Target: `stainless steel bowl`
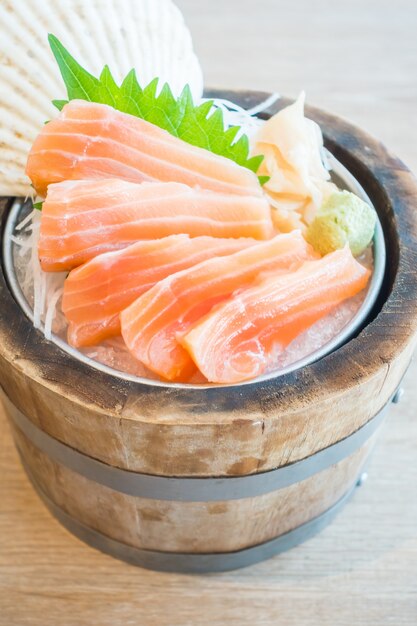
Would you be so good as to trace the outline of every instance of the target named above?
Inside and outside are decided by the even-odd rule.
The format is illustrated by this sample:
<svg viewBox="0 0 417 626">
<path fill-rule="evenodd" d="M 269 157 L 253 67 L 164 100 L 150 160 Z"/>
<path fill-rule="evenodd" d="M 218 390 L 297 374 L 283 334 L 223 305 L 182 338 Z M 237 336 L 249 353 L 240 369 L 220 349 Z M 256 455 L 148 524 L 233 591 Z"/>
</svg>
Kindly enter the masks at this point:
<svg viewBox="0 0 417 626">
<path fill-rule="evenodd" d="M 280 370 L 240 384 L 250 384 L 279 377 L 317 361 L 341 346 L 354 336 L 364 326 L 375 303 L 381 288 L 385 272 L 386 252 L 383 230 L 378 218 L 373 243 L 374 269 L 365 299 L 357 312 L 340 333 L 317 350 L 305 357 Z M 3 254 L 5 274 L 12 294 L 28 318 L 33 321 L 33 310 L 24 295 L 17 279 L 14 264 L 14 251 L 15 245 L 12 240 L 16 225 L 20 220 L 23 204 L 22 200 L 16 199 L 9 213 L 7 221 L 3 243 Z M 153 380 L 128 374 L 97 362 L 68 345 L 64 340 L 53 334 L 53 340 L 61 349 L 94 368 L 113 375 L 122 379 L 152 386 L 198 388 L 231 385 L 170 383 Z M 371 205 L 371 201 L 362 187 L 358 182 L 343 165 L 327 152 L 328 161 L 332 169 L 332 178 L 338 186 L 353 192 Z"/>
</svg>

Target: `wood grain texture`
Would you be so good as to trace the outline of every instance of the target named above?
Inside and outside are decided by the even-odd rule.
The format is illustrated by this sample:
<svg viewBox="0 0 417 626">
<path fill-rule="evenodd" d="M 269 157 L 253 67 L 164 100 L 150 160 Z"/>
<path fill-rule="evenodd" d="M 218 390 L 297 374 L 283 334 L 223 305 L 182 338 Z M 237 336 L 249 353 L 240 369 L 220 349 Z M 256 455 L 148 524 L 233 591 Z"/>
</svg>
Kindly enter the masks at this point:
<svg viewBox="0 0 417 626">
<path fill-rule="evenodd" d="M 417 610 L 417 502 L 414 494 L 417 477 L 416 362 L 406 377 L 404 402 L 394 409 L 371 463 L 369 480 L 333 525 L 309 543 L 275 559 L 240 572 L 206 577 L 158 574 L 130 567 L 93 551 L 74 539 L 51 518 L 28 484 L 16 456 L 5 421 L 0 425 L 0 626 L 82 626 L 86 624 L 160 626 L 252 625 L 327 626 L 415 626 Z M 176 0 L 185 11 L 203 61 L 208 84 L 231 87 L 246 86 L 296 95 L 301 88 L 306 88 L 309 101 L 347 117 L 382 139 L 416 171 L 417 167 L 417 145 L 414 119 L 417 101 L 416 7 L 410 0 L 373 0 L 330 3 L 326 0 L 294 3 L 263 0 L 258 4 L 242 0 L 200 2 Z"/>
<path fill-rule="evenodd" d="M 86 546 L 72 536 L 53 519 L 39 500 L 21 468 L 6 422 L 1 415 L 0 464 L 0 622 L 1 626 L 88 626 L 95 624 L 102 626 L 254 626 L 347 626 L 352 623 L 359 626 L 414 626 L 417 607 L 417 502 L 414 496 L 417 482 L 417 422 L 412 401 L 417 375 L 417 361 L 406 376 L 404 402 L 392 408 L 370 462 L 368 480 L 356 493 L 346 508 L 326 530 L 305 544 L 269 561 L 240 571 L 208 576 L 192 576 L 155 573 L 121 563 Z"/>
<path fill-rule="evenodd" d="M 353 487 L 375 441 L 375 435 L 361 448 L 348 457 L 303 481 L 261 496 L 233 500 L 198 502 L 164 501 L 126 495 L 90 480 L 51 460 L 49 456 L 38 450 L 18 428 L 13 428 L 14 438 L 34 480 L 49 499 L 78 521 L 111 538 L 138 548 L 171 552 L 198 553 L 230 552 L 250 547 L 276 537 L 287 532 L 325 512 Z"/>
</svg>

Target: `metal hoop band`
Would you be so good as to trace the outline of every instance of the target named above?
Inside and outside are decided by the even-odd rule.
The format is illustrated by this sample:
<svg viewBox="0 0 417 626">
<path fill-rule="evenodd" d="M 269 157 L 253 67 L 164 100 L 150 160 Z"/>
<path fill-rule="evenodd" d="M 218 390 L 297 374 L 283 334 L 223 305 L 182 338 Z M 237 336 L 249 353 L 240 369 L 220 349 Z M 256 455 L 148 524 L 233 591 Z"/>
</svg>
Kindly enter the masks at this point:
<svg viewBox="0 0 417 626">
<path fill-rule="evenodd" d="M 236 477 L 168 477 L 139 473 L 111 466 L 76 450 L 50 436 L 39 428 L 13 405 L 3 393 L 3 400 L 13 423 L 35 446 L 55 461 L 91 480 L 128 495 L 159 500 L 193 501 L 198 502 L 216 501 L 254 497 L 275 491 L 306 479 L 339 462 L 350 455 L 363 445 L 375 432 L 383 420 L 388 404 L 363 426 L 347 437 L 328 447 L 304 459 L 276 469 L 260 473 Z"/>
<path fill-rule="evenodd" d="M 330 508 L 320 515 L 290 531 L 266 542 L 237 551 L 221 553 L 175 553 L 140 549 L 113 539 L 81 523 L 52 501 L 39 486 L 22 459 L 23 466 L 33 486 L 41 499 L 55 518 L 70 532 L 89 545 L 109 555 L 134 565 L 149 569 L 167 572 L 190 573 L 200 574 L 212 572 L 223 572 L 248 566 L 254 564 L 283 552 L 309 539 L 320 531 L 331 522 L 347 502 L 354 492 L 356 485 L 360 485 L 360 480 L 340 499 Z"/>
</svg>

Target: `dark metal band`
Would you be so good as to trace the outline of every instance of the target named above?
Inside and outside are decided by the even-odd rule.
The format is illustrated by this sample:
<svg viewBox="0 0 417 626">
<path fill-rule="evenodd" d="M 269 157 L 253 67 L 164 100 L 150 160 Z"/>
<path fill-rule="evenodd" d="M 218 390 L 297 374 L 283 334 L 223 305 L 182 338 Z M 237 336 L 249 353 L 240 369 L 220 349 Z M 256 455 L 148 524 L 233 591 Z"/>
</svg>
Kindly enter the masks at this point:
<svg viewBox="0 0 417 626">
<path fill-rule="evenodd" d="M 141 549 L 113 539 L 85 525 L 71 516 L 63 509 L 55 504 L 45 493 L 31 474 L 22 457 L 24 468 L 33 486 L 44 503 L 55 518 L 70 532 L 89 545 L 111 556 L 137 566 L 158 571 L 201 574 L 212 572 L 223 572 L 248 566 L 269 558 L 290 549 L 312 537 L 330 523 L 343 507 L 354 492 L 357 483 L 340 499 L 330 508 L 320 515 L 292 530 L 271 540 L 239 551 L 220 553 L 175 553 Z"/>
<path fill-rule="evenodd" d="M 330 446 L 304 459 L 276 469 L 260 473 L 236 477 L 166 477 L 135 472 L 111 466 L 76 450 L 57 440 L 40 429 L 15 407 L 3 392 L 3 398 L 11 418 L 17 428 L 39 449 L 56 462 L 89 479 L 117 491 L 133 496 L 159 500 L 192 501 L 198 502 L 217 501 L 254 497 L 275 491 L 306 479 L 317 473 L 322 471 L 346 458 L 363 445 L 375 432 L 383 420 L 388 404 L 373 418 L 352 434 Z"/>
</svg>

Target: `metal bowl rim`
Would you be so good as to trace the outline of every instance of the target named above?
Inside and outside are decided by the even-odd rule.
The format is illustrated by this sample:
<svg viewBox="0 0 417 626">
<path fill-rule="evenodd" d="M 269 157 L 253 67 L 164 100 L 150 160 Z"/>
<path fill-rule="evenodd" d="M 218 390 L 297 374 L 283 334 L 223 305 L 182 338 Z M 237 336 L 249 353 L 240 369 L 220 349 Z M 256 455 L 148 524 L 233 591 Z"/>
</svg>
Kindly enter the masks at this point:
<svg viewBox="0 0 417 626">
<path fill-rule="evenodd" d="M 204 384 L 174 383 L 165 382 L 137 376 L 122 372 L 88 357 L 69 345 L 59 337 L 53 334 L 53 343 L 73 357 L 95 369 L 126 381 L 153 386 L 184 389 L 203 389 L 221 387 L 237 387 L 243 385 L 251 385 L 272 380 L 278 380 L 283 376 L 312 364 L 332 353 L 352 339 L 357 332 L 366 322 L 379 294 L 384 279 L 386 259 L 386 250 L 383 230 L 376 210 L 377 219 L 373 243 L 374 267 L 368 290 L 362 305 L 346 326 L 332 339 L 315 351 L 301 359 L 282 369 L 253 379 L 235 384 L 222 384 L 208 383 Z M 27 317 L 33 322 L 33 311 L 25 297 L 16 276 L 13 259 L 14 245 L 11 238 L 15 230 L 22 204 L 22 199 L 16 199 L 8 214 L 3 239 L 3 256 L 5 276 L 13 296 Z M 341 162 L 327 150 L 326 151 L 333 173 L 344 182 L 347 189 L 353 192 L 375 208 L 365 190 Z"/>
</svg>

